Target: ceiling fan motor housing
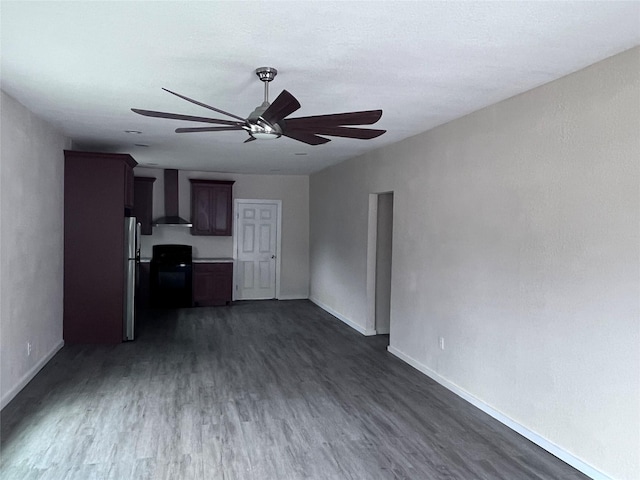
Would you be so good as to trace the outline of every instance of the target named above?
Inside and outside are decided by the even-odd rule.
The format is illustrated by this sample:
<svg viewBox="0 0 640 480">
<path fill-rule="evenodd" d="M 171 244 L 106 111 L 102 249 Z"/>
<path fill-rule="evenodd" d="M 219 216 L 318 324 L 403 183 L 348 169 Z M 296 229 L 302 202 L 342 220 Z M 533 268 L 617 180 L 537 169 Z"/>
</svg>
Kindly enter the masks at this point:
<svg viewBox="0 0 640 480">
<path fill-rule="evenodd" d="M 264 139 L 279 138 L 282 134 L 282 129 L 278 123 L 269 123 L 262 118 L 262 114 L 266 111 L 270 104 L 265 101 L 252 112 L 247 119 L 247 130 L 252 137 Z"/>
<path fill-rule="evenodd" d="M 261 81 L 266 82 L 270 82 L 274 79 L 277 74 L 277 69 L 270 67 L 260 67 L 255 70 L 256 75 L 258 76 Z"/>
</svg>

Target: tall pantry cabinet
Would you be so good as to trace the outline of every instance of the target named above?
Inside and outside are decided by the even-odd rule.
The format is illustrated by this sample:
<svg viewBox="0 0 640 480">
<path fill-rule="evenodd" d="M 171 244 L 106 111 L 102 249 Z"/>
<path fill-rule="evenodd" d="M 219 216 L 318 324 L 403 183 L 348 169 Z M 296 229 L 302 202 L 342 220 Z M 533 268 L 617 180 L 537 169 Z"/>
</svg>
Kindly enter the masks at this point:
<svg viewBox="0 0 640 480">
<path fill-rule="evenodd" d="M 121 343 L 123 338 L 123 325 L 125 274 L 124 217 L 132 214 L 134 183 L 133 169 L 137 163 L 130 155 L 72 151 L 65 151 L 64 202 L 64 307 L 63 336 L 65 343 Z"/>
</svg>

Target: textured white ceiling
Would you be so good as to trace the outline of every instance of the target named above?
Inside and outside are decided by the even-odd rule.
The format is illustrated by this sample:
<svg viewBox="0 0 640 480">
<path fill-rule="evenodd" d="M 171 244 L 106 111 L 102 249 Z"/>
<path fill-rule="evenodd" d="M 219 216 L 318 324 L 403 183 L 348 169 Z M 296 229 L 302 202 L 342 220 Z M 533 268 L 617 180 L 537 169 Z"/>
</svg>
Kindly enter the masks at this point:
<svg viewBox="0 0 640 480">
<path fill-rule="evenodd" d="M 55 125 L 81 147 L 131 153 L 139 163 L 186 169 L 248 173 L 309 173 L 370 150 L 393 143 L 558 78 L 640 43 L 640 2 L 405 2 L 397 1 L 323 2 L 319 1 L 103 2 L 1 2 L 0 7 L 1 88 L 35 113 Z M 311 146 L 286 138 L 244 144 L 245 132 L 176 134 L 173 129 L 193 123 L 142 117 L 131 112 L 130 107 L 203 116 L 213 113 L 160 90 L 164 87 L 244 117 L 262 102 L 263 88 L 253 71 L 260 66 L 273 66 L 280 71 L 271 86 L 271 100 L 286 87 L 303 105 L 292 117 L 381 108 L 385 112 L 375 127 L 389 130 L 379 138 L 368 141 L 334 138 L 327 145 Z M 141 130 L 141 135 L 126 134 L 124 130 Z"/>
</svg>

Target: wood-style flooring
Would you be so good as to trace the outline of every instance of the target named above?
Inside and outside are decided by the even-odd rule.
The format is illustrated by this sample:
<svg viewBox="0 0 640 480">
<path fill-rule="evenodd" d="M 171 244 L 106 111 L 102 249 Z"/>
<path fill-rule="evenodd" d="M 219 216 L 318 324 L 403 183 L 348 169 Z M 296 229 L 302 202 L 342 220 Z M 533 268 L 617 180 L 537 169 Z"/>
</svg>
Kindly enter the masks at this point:
<svg viewBox="0 0 640 480">
<path fill-rule="evenodd" d="M 50 479 L 54 480 L 235 479 L 245 480 L 326 479 L 506 479 L 585 479 L 583 475 L 386 352 L 387 337 L 364 337 L 307 301 L 242 302 L 231 307 L 203 308 L 142 312 L 137 341 L 114 346 L 65 346 L 23 391 L 2 411 L 0 477 L 4 480 Z"/>
</svg>

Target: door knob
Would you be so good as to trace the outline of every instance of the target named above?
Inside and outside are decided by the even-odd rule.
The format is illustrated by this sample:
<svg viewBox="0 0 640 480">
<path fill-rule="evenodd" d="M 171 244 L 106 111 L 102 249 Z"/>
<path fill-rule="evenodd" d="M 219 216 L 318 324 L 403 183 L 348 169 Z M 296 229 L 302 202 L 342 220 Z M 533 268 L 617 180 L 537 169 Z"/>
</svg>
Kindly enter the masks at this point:
<svg viewBox="0 0 640 480">
<path fill-rule="evenodd" d="M 272 254 L 271 259 L 275 259 L 276 257 L 277 256 L 273 255 Z"/>
</svg>

